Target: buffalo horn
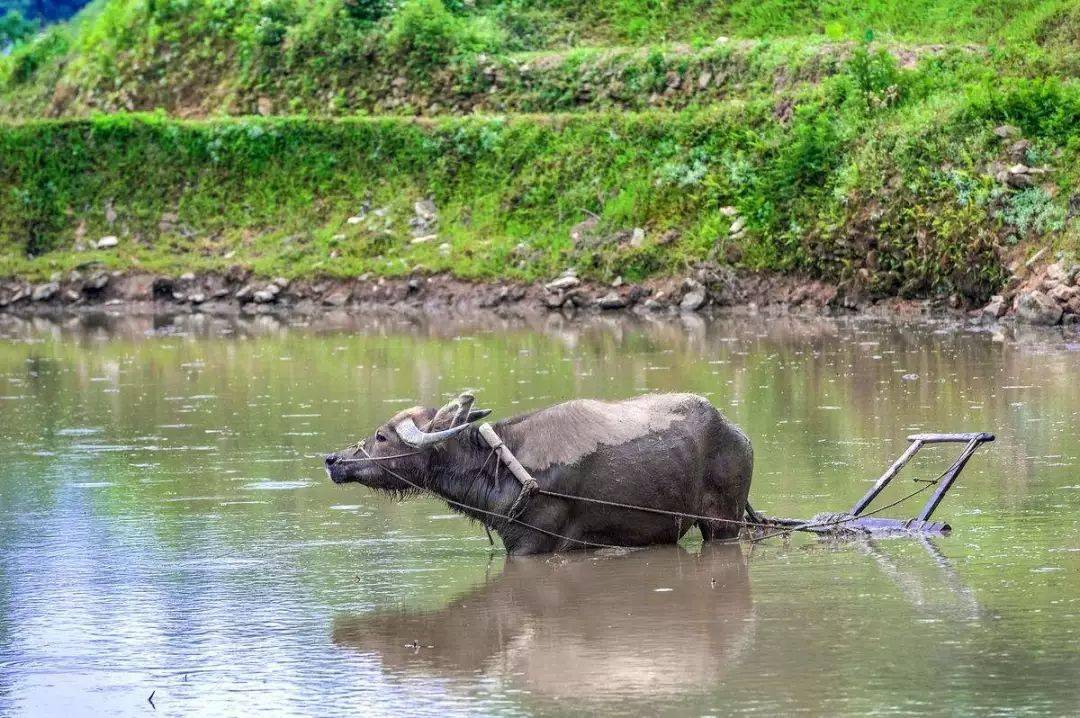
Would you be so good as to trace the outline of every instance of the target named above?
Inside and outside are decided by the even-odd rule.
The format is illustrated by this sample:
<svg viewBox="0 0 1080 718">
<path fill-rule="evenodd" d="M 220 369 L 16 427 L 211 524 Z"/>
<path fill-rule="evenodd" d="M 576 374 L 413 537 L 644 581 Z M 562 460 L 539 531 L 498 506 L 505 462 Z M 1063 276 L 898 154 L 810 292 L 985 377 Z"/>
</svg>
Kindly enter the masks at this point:
<svg viewBox="0 0 1080 718">
<path fill-rule="evenodd" d="M 412 418 L 405 418 L 394 427 L 399 437 L 403 442 L 416 448 L 422 448 L 442 442 L 456 435 L 469 426 L 467 423 L 443 431 L 425 432 L 419 429 Z"/>
</svg>

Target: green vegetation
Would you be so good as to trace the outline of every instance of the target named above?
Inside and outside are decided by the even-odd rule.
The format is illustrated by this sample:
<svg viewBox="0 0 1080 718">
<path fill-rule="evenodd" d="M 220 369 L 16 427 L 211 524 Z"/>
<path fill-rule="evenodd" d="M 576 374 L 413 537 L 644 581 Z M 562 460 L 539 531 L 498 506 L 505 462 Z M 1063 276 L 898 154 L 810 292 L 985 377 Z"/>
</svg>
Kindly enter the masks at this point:
<svg viewBox="0 0 1080 718">
<path fill-rule="evenodd" d="M 92 262 L 173 272 L 246 264 L 265 274 L 341 276 L 446 271 L 465 277 L 536 279 L 573 265 L 592 278 L 636 280 L 713 259 L 752 269 L 796 271 L 858 285 L 873 293 L 912 296 L 954 292 L 981 301 L 1001 284 L 1015 244 L 1048 243 L 1065 250 L 1080 246 L 1077 187 L 1080 147 L 1080 86 L 1075 79 L 1080 16 L 1067 2 L 869 2 L 850 7 L 827 2 L 549 2 L 428 0 L 108 0 L 18 46 L 0 62 L 0 113 L 12 118 L 0 131 L 0 273 L 39 276 Z M 415 202 L 429 198 L 438 206 L 438 226 L 422 234 L 409 224 Z M 115 251 L 76 251 L 105 233 L 122 237 Z M 1021 183 L 1006 176 L 1017 162 L 1038 169 Z M 587 229 L 571 240 L 571 228 L 592 216 Z M 645 242 L 629 242 L 634 228 L 645 229 Z"/>
<path fill-rule="evenodd" d="M 35 27 L 34 23 L 25 19 L 18 10 L 8 10 L 0 16 L 0 48 L 12 47 L 17 43 L 25 42 L 33 34 Z"/>
</svg>

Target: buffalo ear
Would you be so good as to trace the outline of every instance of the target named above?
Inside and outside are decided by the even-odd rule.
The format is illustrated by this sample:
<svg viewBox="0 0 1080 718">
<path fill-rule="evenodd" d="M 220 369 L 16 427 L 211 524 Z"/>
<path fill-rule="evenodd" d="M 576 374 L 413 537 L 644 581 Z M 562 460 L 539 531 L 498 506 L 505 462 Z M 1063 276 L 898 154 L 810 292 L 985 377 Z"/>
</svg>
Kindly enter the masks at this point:
<svg viewBox="0 0 1080 718">
<path fill-rule="evenodd" d="M 474 422 L 486 417 L 490 414 L 492 410 L 482 409 L 478 410 L 470 410 L 467 419 L 468 423 Z"/>
</svg>

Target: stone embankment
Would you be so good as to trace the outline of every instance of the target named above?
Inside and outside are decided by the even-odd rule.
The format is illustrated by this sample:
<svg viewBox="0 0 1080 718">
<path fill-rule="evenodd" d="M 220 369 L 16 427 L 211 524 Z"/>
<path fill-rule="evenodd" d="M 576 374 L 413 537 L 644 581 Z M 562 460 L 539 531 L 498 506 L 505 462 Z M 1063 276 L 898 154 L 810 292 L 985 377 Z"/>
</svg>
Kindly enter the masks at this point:
<svg viewBox="0 0 1080 718">
<path fill-rule="evenodd" d="M 444 275 L 414 277 L 296 280 L 259 278 L 238 267 L 226 273 L 169 277 L 137 272 L 74 271 L 37 284 L 19 280 L 0 280 L 0 311 L 26 313 L 66 311 L 197 312 L 253 315 L 292 312 L 307 315 L 336 310 L 397 309 L 410 313 L 445 310 L 501 309 L 517 313 L 560 312 L 564 314 L 630 311 L 653 313 L 697 313 L 725 307 L 757 308 L 818 313 L 858 313 L 880 316 L 952 316 L 992 321 L 1012 317 L 1021 322 L 1043 325 L 1080 324 L 1080 268 L 1057 263 L 1028 273 L 1026 279 L 1013 279 L 1008 290 L 982 309 L 966 310 L 946 300 L 873 300 L 817 280 L 771 274 L 738 274 L 714 262 L 702 262 L 689 276 L 630 283 L 619 281 L 607 285 L 583 280 L 570 271 L 542 284 L 468 282 Z"/>
<path fill-rule="evenodd" d="M 994 296 L 981 312 L 984 316 L 995 320 L 1012 314 L 1019 321 L 1030 324 L 1050 326 L 1061 324 L 1071 325 L 1080 324 L 1080 264 L 1062 260 L 1039 268 L 1038 262 L 1045 253 L 1041 251 L 1025 264 L 1013 267 L 1013 275 L 1002 294 Z"/>
</svg>

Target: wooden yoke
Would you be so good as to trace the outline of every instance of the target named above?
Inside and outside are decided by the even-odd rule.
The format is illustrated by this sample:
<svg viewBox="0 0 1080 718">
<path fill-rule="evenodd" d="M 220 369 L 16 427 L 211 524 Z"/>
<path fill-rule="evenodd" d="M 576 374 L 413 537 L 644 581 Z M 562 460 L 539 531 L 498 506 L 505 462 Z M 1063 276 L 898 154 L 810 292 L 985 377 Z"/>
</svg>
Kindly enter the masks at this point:
<svg viewBox="0 0 1080 718">
<path fill-rule="evenodd" d="M 496 451 L 502 461 L 521 484 L 524 492 L 531 494 L 535 493 L 539 488 L 538 483 L 505 445 L 489 423 L 483 423 L 478 426 L 480 434 L 492 449 Z"/>
</svg>

